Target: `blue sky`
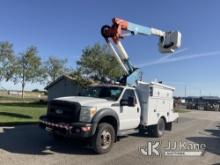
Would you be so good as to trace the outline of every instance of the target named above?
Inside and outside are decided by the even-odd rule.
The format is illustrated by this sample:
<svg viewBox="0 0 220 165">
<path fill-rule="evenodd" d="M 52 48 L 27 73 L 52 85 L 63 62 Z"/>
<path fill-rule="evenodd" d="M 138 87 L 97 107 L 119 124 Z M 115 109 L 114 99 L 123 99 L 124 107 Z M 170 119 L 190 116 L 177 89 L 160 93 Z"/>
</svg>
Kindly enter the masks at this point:
<svg viewBox="0 0 220 165">
<path fill-rule="evenodd" d="M 0 18 L 1 22 L 0 31 L 0 41 L 9 41 L 13 43 L 15 52 L 17 53 L 21 52 L 31 45 L 36 45 L 43 60 L 51 55 L 63 58 L 67 58 L 69 61 L 68 65 L 75 67 L 75 62 L 81 54 L 82 49 L 97 42 L 104 43 L 104 41 L 100 34 L 100 27 L 105 24 L 111 24 L 112 17 L 118 17 L 126 19 L 132 22 L 147 26 L 158 28 L 164 30 L 179 30 L 183 35 L 181 53 L 175 54 L 170 58 L 183 57 L 205 53 L 220 51 L 220 9 L 219 11 L 220 1 L 216 0 L 209 1 L 207 0 L 202 1 L 196 0 L 192 1 L 176 0 L 152 0 L 146 1 L 144 0 L 129 2 L 125 0 L 92 0 L 88 1 L 84 0 L 20 0 L 1 0 L 0 11 Z M 218 76 L 220 71 L 220 52 L 213 55 L 206 54 L 206 56 L 184 60 L 180 60 L 159 64 L 149 65 L 143 68 L 145 82 L 156 79 L 161 80 L 176 87 L 176 95 L 185 95 L 185 86 L 187 89 L 187 95 L 198 95 L 202 92 L 202 95 L 220 95 L 220 77 Z M 159 53 L 157 45 L 158 38 L 152 36 L 148 37 L 144 36 L 134 36 L 123 41 L 132 63 L 135 65 L 146 63 L 152 63 L 164 56 Z M 1 86 L 10 89 L 20 89 L 21 85 L 15 85 L 12 83 L 1 82 Z M 30 90 L 34 88 L 43 88 L 43 86 L 38 84 L 28 84 L 26 89 Z"/>
</svg>

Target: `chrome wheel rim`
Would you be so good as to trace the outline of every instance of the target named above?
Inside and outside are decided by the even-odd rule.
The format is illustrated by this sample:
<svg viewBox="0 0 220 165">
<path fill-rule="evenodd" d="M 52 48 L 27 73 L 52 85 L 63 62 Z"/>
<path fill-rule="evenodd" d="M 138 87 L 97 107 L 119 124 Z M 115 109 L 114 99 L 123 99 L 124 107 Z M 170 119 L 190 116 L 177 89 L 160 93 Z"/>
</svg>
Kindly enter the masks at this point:
<svg viewBox="0 0 220 165">
<path fill-rule="evenodd" d="M 112 137 L 111 136 L 110 132 L 107 130 L 103 130 L 101 134 L 101 146 L 103 149 L 107 149 L 111 144 Z"/>
</svg>

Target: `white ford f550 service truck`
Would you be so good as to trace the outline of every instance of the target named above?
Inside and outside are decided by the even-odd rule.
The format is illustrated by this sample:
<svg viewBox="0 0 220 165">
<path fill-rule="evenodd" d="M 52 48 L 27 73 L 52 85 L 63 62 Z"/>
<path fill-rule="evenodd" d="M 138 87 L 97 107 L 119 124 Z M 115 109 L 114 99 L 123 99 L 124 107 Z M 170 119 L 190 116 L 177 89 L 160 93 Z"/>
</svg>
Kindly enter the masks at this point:
<svg viewBox="0 0 220 165">
<path fill-rule="evenodd" d="M 52 100 L 48 104 L 48 110 L 46 115 L 40 117 L 40 126 L 49 131 L 56 137 L 63 136 L 83 138 L 90 140 L 94 149 L 98 153 L 106 153 L 112 148 L 113 143 L 117 141 L 117 137 L 123 136 L 134 133 L 146 131 L 153 136 L 158 137 L 162 136 L 165 130 L 171 130 L 172 126 L 172 122 L 178 118 L 178 114 L 173 111 L 173 94 L 174 88 L 169 86 L 154 82 L 148 83 L 138 81 L 135 87 L 116 85 L 93 85 L 89 87 L 83 96 L 69 97 L 63 97 Z"/>
<path fill-rule="evenodd" d="M 177 31 L 172 32 L 172 31 L 165 32 L 158 29 L 146 27 L 117 18 L 113 18 L 113 26 L 106 25 L 102 27 L 101 32 L 106 41 L 124 72 L 124 76 L 119 81 L 121 85 L 94 85 L 90 86 L 84 96 L 56 98 L 48 103 L 48 110 L 46 115 L 40 117 L 40 126 L 45 129 L 51 132 L 55 137 L 64 136 L 83 138 L 90 140 L 94 149 L 97 153 L 107 153 L 111 148 L 113 143 L 117 141 L 118 137 L 138 132 L 144 132 L 146 131 L 156 137 L 159 137 L 163 135 L 165 130 L 171 130 L 172 126 L 172 122 L 178 118 L 178 114 L 173 112 L 173 94 L 174 88 L 169 86 L 154 82 L 150 83 L 146 83 L 138 80 L 137 78 L 133 79 L 138 71 L 138 69 L 131 64 L 129 60 L 128 55 L 121 43 L 120 40 L 128 36 L 140 34 L 141 35 L 153 35 L 159 37 L 159 49 L 161 53 L 171 53 L 181 46 L 181 33 Z M 129 79 L 133 81 L 128 83 Z"/>
</svg>

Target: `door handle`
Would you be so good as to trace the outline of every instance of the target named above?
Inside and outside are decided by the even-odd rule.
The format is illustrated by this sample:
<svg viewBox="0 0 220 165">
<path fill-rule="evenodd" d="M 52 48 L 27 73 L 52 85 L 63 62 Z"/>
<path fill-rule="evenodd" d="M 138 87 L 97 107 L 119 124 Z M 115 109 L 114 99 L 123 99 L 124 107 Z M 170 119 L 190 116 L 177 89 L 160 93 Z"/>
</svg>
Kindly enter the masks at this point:
<svg viewBox="0 0 220 165">
<path fill-rule="evenodd" d="M 139 112 L 139 108 L 137 108 L 137 112 Z"/>
</svg>

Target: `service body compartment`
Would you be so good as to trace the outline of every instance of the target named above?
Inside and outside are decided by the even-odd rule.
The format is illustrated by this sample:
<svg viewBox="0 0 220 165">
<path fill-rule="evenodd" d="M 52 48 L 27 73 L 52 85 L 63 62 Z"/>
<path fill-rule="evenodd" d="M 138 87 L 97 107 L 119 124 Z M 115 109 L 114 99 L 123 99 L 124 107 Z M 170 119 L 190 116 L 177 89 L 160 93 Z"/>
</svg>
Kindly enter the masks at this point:
<svg viewBox="0 0 220 165">
<path fill-rule="evenodd" d="M 149 83 L 141 82 L 139 81 L 137 86 L 136 88 L 140 102 L 141 110 L 141 125 L 147 126 L 151 125 L 155 125 L 157 124 L 159 119 L 162 117 L 166 120 L 167 123 L 171 122 L 177 119 L 178 118 L 178 114 L 173 112 L 173 93 L 175 88 L 162 84 L 153 82 Z"/>
</svg>

